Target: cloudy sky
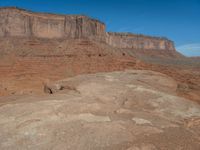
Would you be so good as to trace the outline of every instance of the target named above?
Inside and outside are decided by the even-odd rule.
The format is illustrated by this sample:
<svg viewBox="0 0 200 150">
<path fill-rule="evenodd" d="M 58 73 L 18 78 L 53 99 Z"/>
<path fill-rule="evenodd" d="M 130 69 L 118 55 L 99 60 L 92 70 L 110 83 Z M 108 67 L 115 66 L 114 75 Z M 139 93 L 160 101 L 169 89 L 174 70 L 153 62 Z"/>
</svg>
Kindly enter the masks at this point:
<svg viewBox="0 0 200 150">
<path fill-rule="evenodd" d="M 107 24 L 107 31 L 128 32 L 139 33 L 156 36 L 164 36 L 174 41 L 176 46 L 177 50 L 188 56 L 200 56 L 200 0 L 0 0 L 0 6 L 16 6 L 35 11 L 46 12 L 58 13 L 65 14 L 83 14 L 99 19 Z"/>
</svg>

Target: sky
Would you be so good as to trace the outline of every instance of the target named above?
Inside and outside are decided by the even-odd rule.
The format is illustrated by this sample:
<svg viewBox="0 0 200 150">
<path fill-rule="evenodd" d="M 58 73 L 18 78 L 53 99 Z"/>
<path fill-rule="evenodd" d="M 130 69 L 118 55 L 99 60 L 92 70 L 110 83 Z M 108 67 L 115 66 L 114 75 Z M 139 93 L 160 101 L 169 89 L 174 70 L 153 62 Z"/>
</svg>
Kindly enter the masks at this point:
<svg viewBox="0 0 200 150">
<path fill-rule="evenodd" d="M 15 6 L 26 9 L 38 12 L 46 12 L 64 14 L 81 14 L 89 16 L 100 20 L 107 25 L 107 31 L 122 32 L 128 32 L 151 35 L 152 36 L 157 36 L 166 37 L 174 41 L 177 50 L 183 54 L 187 56 L 200 56 L 200 0 L 0 0 L 0 6 Z"/>
</svg>

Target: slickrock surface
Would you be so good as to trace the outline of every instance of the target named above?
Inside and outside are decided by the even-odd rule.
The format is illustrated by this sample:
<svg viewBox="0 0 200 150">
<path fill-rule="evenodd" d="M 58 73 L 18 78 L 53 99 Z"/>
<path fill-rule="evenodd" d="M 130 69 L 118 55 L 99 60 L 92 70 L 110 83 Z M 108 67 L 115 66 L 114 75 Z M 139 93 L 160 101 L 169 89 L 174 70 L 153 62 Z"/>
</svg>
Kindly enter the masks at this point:
<svg viewBox="0 0 200 150">
<path fill-rule="evenodd" d="M 200 150 L 200 106 L 197 104 L 186 99 L 176 96 L 176 91 L 177 83 L 171 78 L 163 74 L 151 71 L 128 70 L 123 72 L 102 73 L 87 75 L 80 75 L 73 78 L 58 81 L 47 85 L 46 88 L 52 91 L 53 94 L 42 96 L 12 96 L 0 98 L 0 150 L 11 150 L 15 149 L 26 150 L 43 150 L 49 149 L 58 150 L 62 149 L 77 150 L 143 150 Z"/>
<path fill-rule="evenodd" d="M 36 13 L 12 7 L 13 8 L 0 8 L 0 132 L 0 149 L 4 150 L 23 149 L 41 150 L 48 149 L 58 150 L 62 149 L 77 150 L 113 150 L 200 150 L 200 62 L 198 58 L 187 58 L 176 52 L 173 42 L 165 38 L 154 37 L 125 33 L 109 33 L 105 31 L 105 24 L 85 16 L 75 15 L 60 15 L 40 13 Z"/>
</svg>

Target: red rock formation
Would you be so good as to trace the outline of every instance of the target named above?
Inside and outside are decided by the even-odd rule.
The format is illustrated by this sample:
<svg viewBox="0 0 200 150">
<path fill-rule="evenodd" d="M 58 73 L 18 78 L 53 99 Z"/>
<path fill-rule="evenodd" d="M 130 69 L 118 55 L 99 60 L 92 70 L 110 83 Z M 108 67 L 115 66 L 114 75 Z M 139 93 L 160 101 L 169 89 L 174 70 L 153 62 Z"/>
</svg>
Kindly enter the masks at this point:
<svg viewBox="0 0 200 150">
<path fill-rule="evenodd" d="M 110 45 L 114 47 L 123 48 L 138 49 L 142 49 L 159 50 L 171 50 L 175 51 L 175 48 L 173 42 L 165 38 L 153 37 L 141 35 L 139 35 L 128 33 L 107 33 L 107 37 L 106 42 Z"/>
<path fill-rule="evenodd" d="M 95 39 L 101 38 L 100 39 L 105 36 L 105 25 L 102 23 L 94 19 L 91 19 L 85 16 L 69 15 L 57 15 L 51 14 L 35 13 L 23 10 L 22 9 L 12 8 L 8 7 L 10 8 L 1 8 L 0 11 L 0 37 L 11 36 L 33 37 L 44 38 L 91 38 L 95 37 Z"/>
<path fill-rule="evenodd" d="M 29 93 L 39 93 L 43 92 L 43 83 L 49 80 L 52 81 L 77 75 L 87 73 L 106 72 L 129 69 L 144 69 L 153 70 L 164 73 L 172 77 L 180 83 L 179 87 L 177 89 L 178 92 L 185 97 L 198 101 L 200 96 L 199 92 L 200 86 L 199 73 L 200 75 L 199 67 L 196 71 L 192 69 L 187 71 L 179 68 L 170 68 L 165 66 L 161 66 L 160 64 L 169 65 L 168 61 L 177 64 L 177 60 L 184 57 L 174 51 L 173 42 L 162 38 L 156 38 L 140 35 L 128 34 L 106 33 L 104 24 L 93 19 L 83 16 L 58 15 L 48 14 L 34 13 L 14 8 L 0 8 L 0 95 L 20 94 Z M 154 62 L 154 65 L 148 64 Z M 159 57 L 159 59 L 155 59 L 155 57 Z"/>
<path fill-rule="evenodd" d="M 60 15 L 39 13 L 35 13 L 20 9 L 14 8 L 0 8 L 0 37 L 11 36 L 33 37 L 42 38 L 66 38 L 70 39 L 81 38 L 85 38 L 94 40 L 104 42 L 114 47 L 121 48 L 148 49 L 155 50 L 175 50 L 173 42 L 167 39 L 163 38 L 154 37 L 139 35 L 122 33 L 106 33 L 105 29 L 105 25 L 99 21 L 85 16 L 71 15 Z"/>
</svg>

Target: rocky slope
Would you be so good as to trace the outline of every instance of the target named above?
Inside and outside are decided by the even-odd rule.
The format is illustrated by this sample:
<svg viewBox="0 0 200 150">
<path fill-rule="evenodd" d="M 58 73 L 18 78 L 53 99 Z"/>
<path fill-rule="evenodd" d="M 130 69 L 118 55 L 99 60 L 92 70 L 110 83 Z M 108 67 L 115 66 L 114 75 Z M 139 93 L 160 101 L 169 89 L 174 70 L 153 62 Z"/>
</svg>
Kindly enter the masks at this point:
<svg viewBox="0 0 200 150">
<path fill-rule="evenodd" d="M 16 95 L 35 93 L 39 94 L 43 93 L 43 87 L 45 83 L 81 74 L 114 71 L 128 69 L 145 69 L 152 70 L 164 73 L 174 78 L 180 85 L 180 90 L 177 89 L 183 97 L 200 102 L 200 73 L 199 64 L 192 61 L 185 61 L 185 59 L 180 59 L 179 55 L 173 52 L 167 53 L 163 51 L 128 49 L 124 49 L 114 48 L 104 43 L 94 42 L 83 39 L 63 40 L 50 39 L 14 38 L 7 37 L 7 38 L 0 38 L 0 73 L 0 95 L 2 96 L 15 94 Z"/>
<path fill-rule="evenodd" d="M 5 39 L 5 38 L 0 41 L 1 48 L 0 51 L 1 55 L 0 64 L 0 95 L 20 94 L 35 93 L 43 93 L 43 84 L 49 81 L 53 81 L 73 76 L 80 74 L 112 71 L 128 69 L 136 65 L 136 59 L 128 55 L 119 49 L 115 49 L 105 44 L 100 44 L 96 42 L 92 42 L 87 40 L 64 40 L 60 41 L 56 40 L 26 39 L 23 38 L 19 39 Z"/>
<path fill-rule="evenodd" d="M 180 90 L 177 88 L 178 93 L 186 98 L 200 102 L 200 69 L 198 61 L 194 61 L 183 56 L 176 52 L 173 46 L 173 42 L 163 38 L 153 37 L 122 33 L 106 33 L 104 24 L 96 20 L 83 16 L 60 15 L 37 13 L 15 8 L 0 8 L 0 76 L 0 95 L 9 95 L 13 94 L 18 95 L 32 93 L 43 93 L 43 87 L 45 83 L 81 74 L 90 73 L 105 72 L 128 69 L 147 69 L 162 72 L 174 78 L 180 85 Z"/>
<path fill-rule="evenodd" d="M 197 104 L 186 99 L 178 97 L 175 91 L 178 84 L 172 78 L 160 73 L 149 71 L 128 70 L 130 71 L 106 73 L 101 73 L 89 75 L 83 75 L 59 81 L 49 84 L 46 88 L 51 89 L 54 94 L 43 96 L 13 96 L 0 98 L 0 150 L 7 150 L 18 149 L 22 150 L 33 149 L 41 150 L 48 149 L 57 150 L 64 149 L 69 150 L 74 149 L 89 150 L 87 149 L 98 150 L 178 150 L 199 150 L 200 146 L 200 106 Z"/>
<path fill-rule="evenodd" d="M 187 58 L 176 52 L 172 42 L 164 38 L 153 37 L 123 33 L 105 33 L 105 25 L 99 21 L 83 16 L 60 15 L 37 13 L 15 8 L 0 8 L 0 150 L 23 149 L 60 149 L 127 150 L 200 150 L 200 143 L 200 70 L 198 59 Z"/>
</svg>

